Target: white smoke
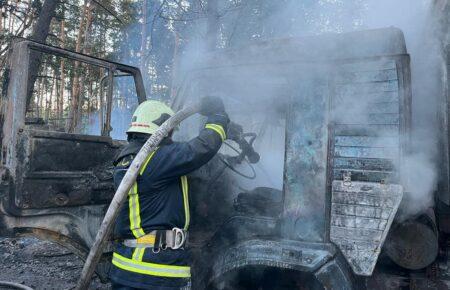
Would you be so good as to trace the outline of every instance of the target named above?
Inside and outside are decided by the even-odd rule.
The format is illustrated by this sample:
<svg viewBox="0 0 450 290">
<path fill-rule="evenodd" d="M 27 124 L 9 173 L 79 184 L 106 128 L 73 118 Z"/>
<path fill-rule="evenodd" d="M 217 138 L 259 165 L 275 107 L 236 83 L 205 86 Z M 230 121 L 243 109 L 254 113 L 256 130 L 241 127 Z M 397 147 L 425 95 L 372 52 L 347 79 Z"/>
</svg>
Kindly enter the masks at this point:
<svg viewBox="0 0 450 290">
<path fill-rule="evenodd" d="M 235 14 L 220 12 L 222 24 L 219 47 L 230 46 L 237 49 L 244 48 L 256 40 L 307 36 L 395 26 L 404 32 L 408 52 L 411 56 L 412 88 L 412 121 L 410 150 L 406 151 L 400 167 L 406 192 L 405 200 L 410 200 L 407 212 L 411 214 L 419 213 L 433 204 L 433 193 L 436 187 L 438 173 L 436 163 L 438 150 L 439 122 L 437 114 L 439 110 L 440 86 L 438 63 L 443 59 L 435 39 L 436 24 L 429 13 L 433 0 L 335 0 L 303 1 L 281 0 L 279 1 L 252 1 L 244 5 L 242 10 L 235 9 Z M 277 114 L 285 114 L 273 104 L 285 102 L 290 89 L 288 81 L 281 77 L 278 79 L 260 72 L 268 67 L 234 68 L 221 78 L 204 80 L 202 86 L 192 70 L 200 62 L 205 62 L 208 49 L 205 44 L 206 20 L 202 19 L 188 25 L 198 26 L 190 29 L 191 34 L 184 36 L 188 46 L 184 48 L 180 58 L 180 66 L 185 74 L 180 73 L 177 81 L 181 88 L 180 97 L 197 97 L 198 93 L 216 95 L 224 98 L 232 119 L 243 124 L 245 131 L 254 131 L 261 134 L 255 142 L 255 147 L 263 155 L 257 167 L 257 179 L 251 182 L 242 180 L 242 185 L 247 188 L 254 186 L 267 186 L 281 189 L 283 185 L 284 140 L 283 123 Z M 252 9 L 251 4 L 267 2 L 270 7 L 263 20 L 257 23 L 249 20 L 257 9 Z M 352 108 L 365 113 L 368 109 L 364 103 L 356 100 Z M 247 35 L 246 32 L 249 25 L 261 25 L 260 29 Z M 273 119 L 261 122 L 261 117 L 256 114 L 257 110 Z M 220 59 L 216 65 L 223 65 L 227 63 L 227 59 Z M 198 132 L 197 127 L 192 132 L 192 137 Z M 226 8 L 228 1 L 220 1 Z M 246 171 L 245 165 L 238 169 Z M 257 74 L 259 79 L 255 82 Z"/>
<path fill-rule="evenodd" d="M 438 144 L 440 136 L 439 122 L 440 104 L 442 96 L 441 67 L 443 56 L 437 37 L 439 21 L 431 12 L 433 0 L 400 0 L 394 1 L 380 0 L 368 2 L 365 18 L 366 25 L 372 28 L 390 26 L 395 26 L 401 29 L 404 33 L 408 51 L 411 57 L 412 109 L 412 122 L 410 151 L 405 153 L 400 168 L 402 175 L 402 182 L 405 188 L 405 194 L 402 212 L 406 216 L 420 214 L 433 205 L 434 200 L 433 195 L 436 189 L 438 180 L 438 167 L 439 151 Z"/>
</svg>

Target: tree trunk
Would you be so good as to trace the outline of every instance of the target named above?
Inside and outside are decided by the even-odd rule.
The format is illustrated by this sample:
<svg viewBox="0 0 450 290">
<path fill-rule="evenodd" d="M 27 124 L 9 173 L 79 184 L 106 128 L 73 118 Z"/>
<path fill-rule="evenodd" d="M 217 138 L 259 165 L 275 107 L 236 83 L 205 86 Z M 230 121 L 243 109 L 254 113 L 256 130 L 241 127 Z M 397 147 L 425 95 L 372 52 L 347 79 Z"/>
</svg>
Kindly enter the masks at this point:
<svg viewBox="0 0 450 290">
<path fill-rule="evenodd" d="M 67 122 L 66 131 L 70 133 L 76 132 L 78 126 L 81 119 L 81 110 L 82 106 L 81 93 L 81 87 L 83 83 L 80 79 L 80 62 L 75 62 L 74 67 L 74 75 L 72 89 L 72 98 L 71 103 L 69 109 L 69 114 Z M 83 46 L 83 51 L 86 44 L 87 39 L 87 35 L 91 26 L 93 18 L 92 14 L 94 6 L 92 6 L 92 2 L 90 0 L 89 2 L 85 1 L 85 3 L 80 21 L 79 29 L 77 39 L 75 51 L 77 52 L 81 52 Z"/>
<path fill-rule="evenodd" d="M 42 83 L 42 79 L 38 79 L 37 82 L 36 89 L 36 93 L 33 97 L 32 103 L 33 101 L 34 103 L 34 108 L 31 115 L 36 118 L 40 117 L 39 116 L 39 107 L 41 92 Z"/>
<path fill-rule="evenodd" d="M 32 3 L 31 5 L 30 1 L 22 1 L 22 3 L 27 5 L 26 11 L 22 20 L 22 24 L 19 27 L 14 33 L 15 36 L 19 37 L 23 37 L 23 35 L 28 28 L 32 25 L 34 18 L 34 13 L 32 13 Z M 1 32 L 1 28 L 0 30 Z"/>
<path fill-rule="evenodd" d="M 9 31 L 13 31 L 15 17 L 11 17 L 13 16 L 9 17 L 9 24 L 8 29 Z M 14 5 L 17 6 L 17 0 L 16 0 Z"/>
<path fill-rule="evenodd" d="M 39 84 L 38 99 L 36 107 L 37 107 L 37 118 L 41 118 L 43 106 L 43 101 L 45 90 L 45 80 L 44 78 L 40 78 L 39 80 Z"/>
<path fill-rule="evenodd" d="M 0 5 L 0 31 L 3 31 L 3 10 L 4 10 L 2 5 L 1 7 Z"/>
<path fill-rule="evenodd" d="M 141 30 L 141 38 L 140 59 L 140 68 L 141 72 L 145 72 L 146 70 L 145 69 L 146 65 L 145 64 L 146 60 L 147 48 L 147 15 L 148 9 L 147 0 L 143 0 L 143 5 L 142 10 L 143 12 Z"/>
<path fill-rule="evenodd" d="M 52 117 L 53 105 L 53 100 L 55 93 L 56 89 L 56 73 L 54 69 L 52 69 L 52 81 L 51 85 L 49 98 L 47 100 L 47 105 L 45 119 L 46 123 L 48 124 L 49 119 Z"/>
<path fill-rule="evenodd" d="M 45 43 L 47 37 L 49 32 L 51 21 L 54 16 L 58 1 L 52 0 L 45 0 L 43 5 L 38 19 L 33 29 L 30 39 L 38 42 Z M 41 58 L 41 53 L 35 51 L 31 51 L 29 57 L 30 61 L 29 72 L 28 71 L 29 76 L 27 92 L 27 109 L 31 100 L 34 86 L 37 76 L 39 69 Z"/>
<path fill-rule="evenodd" d="M 59 125 L 65 124 L 61 122 L 62 118 L 63 118 L 64 104 L 65 81 L 65 59 L 61 57 L 60 70 L 60 88 L 59 95 L 58 110 L 57 119 L 58 117 L 60 123 Z M 64 20 L 62 20 L 60 26 L 60 39 L 61 47 L 65 49 L 65 24 Z"/>
<path fill-rule="evenodd" d="M 215 50 L 217 46 L 218 35 L 219 31 L 219 23 L 218 4 L 218 0 L 208 0 L 207 7 L 207 31 L 206 36 L 207 46 L 208 50 Z"/>
<path fill-rule="evenodd" d="M 176 85 L 178 81 L 177 77 L 178 69 L 178 61 L 179 63 L 178 57 L 179 59 L 178 53 L 179 55 L 180 38 L 178 33 L 174 28 L 173 32 L 174 40 L 174 47 L 172 63 L 172 72 L 171 83 L 170 98 L 171 102 L 175 97 L 177 92 Z"/>
<path fill-rule="evenodd" d="M 78 99 L 79 99 L 77 113 L 75 128 L 79 127 L 82 120 L 83 114 L 83 110 L 85 99 L 82 95 L 82 93 L 84 90 L 84 85 L 88 77 L 92 73 L 88 66 L 79 79 L 81 80 L 79 84 L 80 86 L 78 93 L 79 94 Z M 82 48 L 83 46 L 82 52 L 85 54 L 90 54 L 91 48 L 89 43 L 89 39 L 91 32 L 92 25 L 93 19 L 93 14 L 94 6 L 92 1 L 89 1 L 89 7 L 87 11 L 84 38 Z M 89 98 L 89 95 L 86 97 Z"/>
<path fill-rule="evenodd" d="M 73 71 L 73 75 L 71 95 L 71 99 L 69 109 L 67 122 L 66 127 L 66 131 L 70 133 L 74 132 L 77 124 L 77 119 L 76 121 L 79 98 L 79 72 L 78 72 L 80 64 L 78 61 L 75 61 Z M 81 43 L 83 39 L 84 28 L 86 15 L 87 11 L 87 3 L 86 0 L 83 7 L 83 11 L 80 18 L 79 27 L 76 44 L 75 51 L 80 53 L 81 49 Z"/>
</svg>

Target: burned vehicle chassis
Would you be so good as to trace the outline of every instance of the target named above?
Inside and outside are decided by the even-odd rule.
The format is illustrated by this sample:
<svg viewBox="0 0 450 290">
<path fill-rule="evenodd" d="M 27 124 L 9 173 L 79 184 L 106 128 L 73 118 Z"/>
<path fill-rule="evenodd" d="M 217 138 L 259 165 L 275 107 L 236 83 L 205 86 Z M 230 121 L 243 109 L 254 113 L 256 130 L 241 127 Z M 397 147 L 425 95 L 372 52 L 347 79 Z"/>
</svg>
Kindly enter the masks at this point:
<svg viewBox="0 0 450 290">
<path fill-rule="evenodd" d="M 226 89 L 237 87 L 247 92 L 247 85 L 256 87 L 273 75 L 277 79 L 284 78 L 288 97 L 279 97 L 278 102 L 287 104 L 284 110 L 286 135 L 283 178 L 282 209 L 269 216 L 263 213 L 239 213 L 221 225 L 220 235 L 209 241 L 210 249 L 204 250 L 207 257 L 215 257 L 205 268 L 210 269 L 201 280 L 220 289 L 251 289 L 265 286 L 264 277 L 275 275 L 271 270 L 280 269 L 307 282 L 311 277 L 324 289 L 350 289 L 364 287 L 364 277 L 372 274 L 403 195 L 400 173 L 396 164 L 408 150 L 411 115 L 411 97 L 409 60 L 402 32 L 395 28 L 307 39 L 292 39 L 262 42 L 249 47 L 212 54 L 192 71 L 188 83 L 195 83 L 196 79 L 205 80 L 196 94 L 220 93 L 222 89 L 224 96 L 238 93 Z M 343 108 L 351 114 L 354 103 L 370 104 L 363 119 L 352 120 L 343 114 L 335 116 Z M 259 273 L 252 280 L 262 280 L 261 284 L 226 285 L 234 279 L 244 279 L 250 273 Z M 353 50 L 349 47 L 371 47 L 367 50 Z M 216 79 L 221 80 L 220 85 L 210 88 Z M 250 103 L 250 107 L 257 108 L 257 103 Z M 311 273 L 300 278 L 300 273 Z M 380 147 L 380 140 L 387 143 Z M 255 198 L 250 204 L 259 202 Z"/>
</svg>

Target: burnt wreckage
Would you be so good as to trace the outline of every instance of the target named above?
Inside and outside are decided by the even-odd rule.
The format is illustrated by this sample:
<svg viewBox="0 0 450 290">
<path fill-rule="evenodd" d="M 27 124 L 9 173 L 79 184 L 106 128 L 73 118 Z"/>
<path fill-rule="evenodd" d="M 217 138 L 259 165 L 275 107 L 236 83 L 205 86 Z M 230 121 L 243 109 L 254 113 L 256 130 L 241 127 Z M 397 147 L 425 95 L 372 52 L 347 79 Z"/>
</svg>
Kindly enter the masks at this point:
<svg viewBox="0 0 450 290">
<path fill-rule="evenodd" d="M 409 150 L 411 123 L 411 95 L 410 62 L 402 32 L 394 28 L 302 39 L 290 39 L 258 43 L 243 49 L 212 54 L 190 71 L 171 105 L 177 109 L 205 94 L 214 93 L 224 97 L 232 119 L 243 126 L 243 135 L 247 142 L 242 142 L 234 155 L 226 147 L 207 165 L 191 176 L 191 193 L 192 223 L 189 242 L 194 258 L 194 289 L 304 289 L 306 284 L 311 289 L 397 289 L 407 281 L 423 289 L 431 287 L 427 280 L 444 281 L 449 273 L 441 271 L 431 278 L 425 269 L 447 264 L 447 244 L 438 244 L 438 235 L 449 233 L 450 191 L 439 192 L 436 213 L 426 214 L 406 225 L 394 220 L 405 192 L 398 164 Z M 110 138 L 114 78 L 126 75 L 134 78 L 137 101 L 141 102 L 146 99 L 140 71 L 136 68 L 25 40 L 15 41 L 11 51 L 8 90 L 2 101 L 2 128 L 0 233 L 4 236 L 35 236 L 62 244 L 82 257 L 86 255 L 114 191 L 112 183 L 112 158 L 125 143 Z M 106 73 L 102 83 L 106 97 L 101 125 L 101 136 L 74 134 L 54 131 L 26 119 L 26 99 L 30 51 L 60 56 L 103 68 Z M 186 121 L 176 137 L 182 139 L 195 135 L 202 121 L 198 116 Z M 106 277 L 109 249 L 97 271 L 102 278 Z M 414 240 L 398 239 L 413 228 L 418 233 Z M 252 144 L 261 156 L 261 162 L 252 153 Z M 267 172 L 257 164 L 265 163 L 272 168 Z M 449 167 L 448 158 L 441 164 L 444 169 Z"/>
</svg>

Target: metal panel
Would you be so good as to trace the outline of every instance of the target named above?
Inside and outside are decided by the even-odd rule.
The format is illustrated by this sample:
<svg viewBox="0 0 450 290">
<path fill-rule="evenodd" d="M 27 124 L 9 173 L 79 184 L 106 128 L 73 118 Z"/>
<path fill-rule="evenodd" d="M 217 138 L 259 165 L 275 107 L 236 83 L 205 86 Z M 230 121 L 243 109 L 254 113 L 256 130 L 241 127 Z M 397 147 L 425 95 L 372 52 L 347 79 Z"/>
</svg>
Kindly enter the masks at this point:
<svg viewBox="0 0 450 290">
<path fill-rule="evenodd" d="M 399 124 L 399 113 L 389 114 L 370 114 L 369 109 L 361 108 L 363 109 L 357 108 L 352 109 L 348 108 L 348 114 L 341 114 L 334 119 L 340 123 L 349 124 L 357 124 L 380 125 L 394 125 Z M 343 105 L 339 111 L 344 111 Z M 364 110 L 366 112 L 360 112 Z"/>
<path fill-rule="evenodd" d="M 17 68 L 10 71 L 7 98 L 2 101 L 2 110 L 1 115 L 4 120 L 2 126 L 2 146 L 1 150 L 2 166 L 1 171 L 2 179 L 7 180 L 10 174 L 11 178 L 16 178 L 17 154 L 16 143 L 17 145 L 18 134 L 25 124 L 26 103 L 27 81 L 28 81 L 29 55 L 25 42 L 14 43 L 15 48 L 12 52 L 10 60 L 10 66 Z"/>
<path fill-rule="evenodd" d="M 370 104 L 371 103 L 397 102 L 399 101 L 398 91 L 382 92 L 375 93 L 369 92 L 365 92 L 363 97 L 360 92 L 351 93 L 344 94 L 339 91 L 335 91 L 336 95 L 335 95 L 334 99 L 338 101 L 344 102 L 347 100 L 350 102 L 354 100 L 359 100 L 366 99 L 365 101 Z"/>
<path fill-rule="evenodd" d="M 376 147 L 373 145 L 380 144 L 380 148 L 399 148 L 399 137 L 385 137 L 363 136 L 335 136 L 335 145 L 340 146 L 364 147 Z"/>
<path fill-rule="evenodd" d="M 330 261 L 315 273 L 316 278 L 320 281 L 324 288 L 324 289 L 343 290 L 347 290 L 360 289 L 360 287 L 357 287 L 355 280 L 348 266 L 343 258 L 339 255 L 334 259 Z"/>
<path fill-rule="evenodd" d="M 386 185 L 378 183 L 334 181 L 332 185 L 332 198 L 330 238 L 340 249 L 355 273 L 359 275 L 371 275 L 374 269 L 383 244 L 401 201 L 403 194 L 403 190 L 402 186 L 394 184 Z"/>
<path fill-rule="evenodd" d="M 369 102 L 369 105 L 368 112 L 374 114 L 394 114 L 394 113 L 398 114 L 399 112 L 398 102 L 398 98 L 388 102 L 379 102 L 373 101 L 375 102 Z"/>
<path fill-rule="evenodd" d="M 79 205 L 102 204 L 109 202 L 114 192 L 112 177 L 112 160 L 121 147 L 119 142 L 114 142 L 108 137 L 92 136 L 32 130 L 24 130 L 20 135 L 20 147 L 18 147 L 18 170 L 23 178 L 17 180 L 15 185 L 15 206 L 22 209 L 33 209 L 63 207 Z"/>
<path fill-rule="evenodd" d="M 409 60 L 407 56 L 400 56 L 389 59 L 379 59 L 380 65 L 372 64 L 374 68 L 367 75 L 368 63 L 356 62 L 350 66 L 342 65 L 337 73 L 335 91 L 332 97 L 333 124 L 332 128 L 333 142 L 329 150 L 330 156 L 332 186 L 330 230 L 330 238 L 340 249 L 355 273 L 359 275 L 371 275 L 373 271 L 385 239 L 401 201 L 403 194 L 402 186 L 397 184 L 400 179 L 399 164 L 406 143 L 410 121 Z M 377 67 L 382 68 L 387 65 L 396 69 L 380 69 L 379 74 L 375 73 Z M 345 76 L 354 76 L 346 77 L 344 86 L 340 84 Z M 355 77 L 359 73 L 361 77 Z"/>
<path fill-rule="evenodd" d="M 442 99 L 441 107 L 442 109 L 440 116 L 440 130 L 442 133 L 440 143 L 440 148 L 441 152 L 440 157 L 440 178 L 438 194 L 439 200 L 446 204 L 446 205 L 450 205 L 450 129 L 450 124 L 449 120 L 450 114 L 449 107 L 448 105 L 450 101 L 450 44 L 447 44 L 446 48 L 446 61 L 447 65 L 445 67 L 446 71 L 447 79 L 443 78 L 445 94 Z"/>
<path fill-rule="evenodd" d="M 335 124 L 333 127 L 336 136 L 367 136 L 390 137 L 399 137 L 399 125 L 375 125 L 371 124 L 367 125 L 353 124 Z"/>
<path fill-rule="evenodd" d="M 396 70 L 395 62 L 393 62 L 389 59 L 383 60 L 376 59 L 378 60 L 368 60 L 362 63 L 360 62 L 351 62 L 345 63 L 341 65 L 342 70 L 349 72 L 360 74 L 361 72 L 374 71 L 392 70 L 392 69 Z"/>
<path fill-rule="evenodd" d="M 378 182 L 386 183 L 387 182 L 393 182 L 398 180 L 398 172 L 382 171 L 371 170 L 339 169 L 334 169 L 332 176 L 331 176 L 333 180 L 340 180 L 344 179 L 344 176 L 349 176 L 353 180 L 363 181 Z"/>
<path fill-rule="evenodd" d="M 354 95 L 364 93 L 364 94 L 369 93 L 392 92 L 398 91 L 398 83 L 397 79 L 393 80 L 380 82 L 376 81 L 361 83 L 356 82 L 344 84 L 337 84 L 337 87 L 341 94 L 350 94 Z"/>
<path fill-rule="evenodd" d="M 324 241 L 326 237 L 326 188 L 328 132 L 328 103 L 329 89 L 325 79 L 302 81 L 303 86 L 297 90 L 299 95 L 293 100 L 290 106 L 286 128 L 286 149 L 284 185 L 285 195 L 284 206 L 285 220 L 283 224 L 283 236 L 308 241 Z"/>
<path fill-rule="evenodd" d="M 336 169 L 346 170 L 344 169 L 353 170 L 357 170 L 380 171 L 389 172 L 394 170 L 394 165 L 392 160 L 380 158 L 376 159 L 368 158 L 349 158 L 335 157 L 333 161 L 335 170 Z"/>
<path fill-rule="evenodd" d="M 278 267 L 284 269 L 291 269 L 309 272 L 316 270 L 332 258 L 335 253 L 334 247 L 329 244 L 306 243 L 284 240 L 278 241 L 258 240 L 249 240 L 228 248 L 219 254 L 212 268 L 212 279 L 218 279 L 226 273 L 232 270 L 245 267 L 251 265 L 261 265 L 271 267 Z"/>
<path fill-rule="evenodd" d="M 380 82 L 393 80 L 397 80 L 397 72 L 395 67 L 392 67 L 392 63 L 388 63 L 390 64 L 390 68 L 386 69 L 384 68 L 374 69 L 374 67 L 371 67 L 372 70 L 364 71 L 347 71 L 339 75 L 336 80 L 336 83 L 340 84 L 351 83 L 358 83 L 358 82 L 362 83 L 371 82 Z"/>
<path fill-rule="evenodd" d="M 381 58 L 377 61 L 363 62 L 359 61 L 341 65 L 338 69 L 335 80 L 335 91 L 332 96 L 333 127 L 334 133 L 333 148 L 330 148 L 330 158 L 332 159 L 333 169 L 332 179 L 343 180 L 346 173 L 353 180 L 380 182 L 397 182 L 399 177 L 397 165 L 403 149 L 402 139 L 402 132 L 406 129 L 405 114 L 408 115 L 409 98 L 404 96 L 407 89 L 402 86 L 409 86 L 409 82 L 405 82 L 402 71 L 407 69 L 401 60 L 406 57 Z M 344 85 L 340 85 L 344 76 L 346 80 Z M 358 78 L 357 74 L 363 76 Z"/>
<path fill-rule="evenodd" d="M 334 151 L 335 157 L 344 157 L 363 158 L 384 159 L 388 159 L 392 160 L 399 156 L 399 149 L 397 148 L 370 147 L 354 146 L 336 146 Z"/>
</svg>

